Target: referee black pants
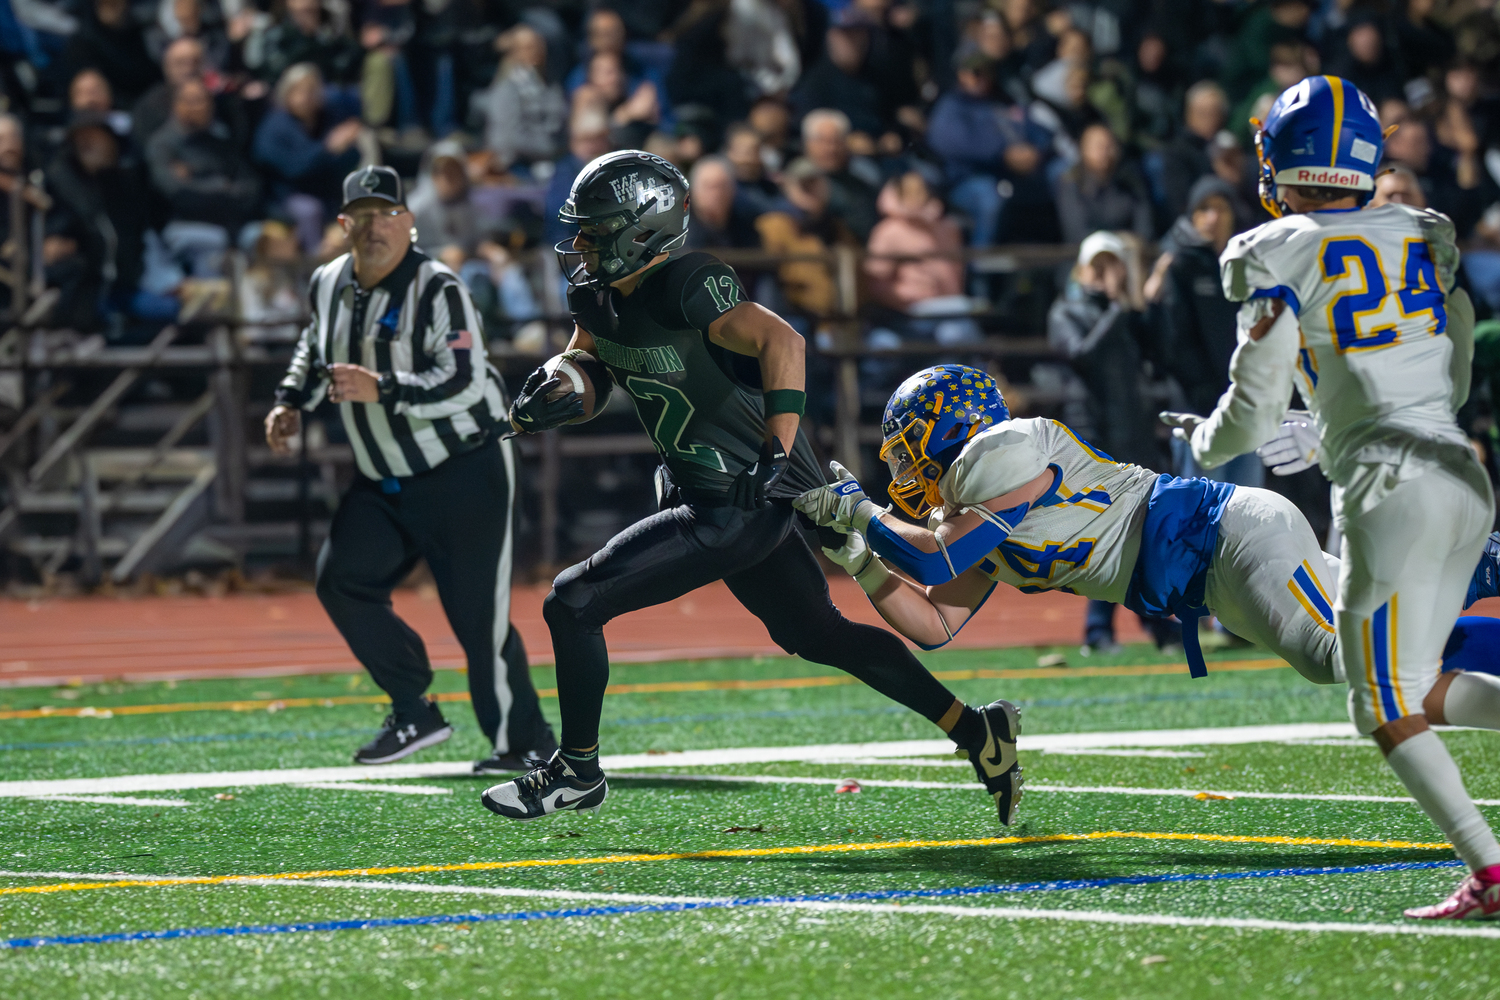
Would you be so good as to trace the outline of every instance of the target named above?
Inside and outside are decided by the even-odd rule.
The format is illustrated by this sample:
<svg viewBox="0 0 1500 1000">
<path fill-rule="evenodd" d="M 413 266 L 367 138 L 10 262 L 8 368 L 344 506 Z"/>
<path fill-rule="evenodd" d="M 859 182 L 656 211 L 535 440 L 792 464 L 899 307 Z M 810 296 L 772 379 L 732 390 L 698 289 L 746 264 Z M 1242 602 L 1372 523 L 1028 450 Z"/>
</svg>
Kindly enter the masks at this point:
<svg viewBox="0 0 1500 1000">
<path fill-rule="evenodd" d="M 597 744 L 601 710 L 610 670 L 602 626 L 616 616 L 671 600 L 721 578 L 737 599 L 765 624 L 772 639 L 787 653 L 845 670 L 874 689 L 936 723 L 953 706 L 954 697 L 891 632 L 847 620 L 832 603 L 824 574 L 802 535 L 788 500 L 767 509 L 748 511 L 732 507 L 673 506 L 627 528 L 587 560 L 561 572 L 543 606 L 555 653 L 564 747 L 584 751 Z M 716 623 L 705 619 L 698 626 L 710 633 Z"/>
<path fill-rule="evenodd" d="M 378 686 L 389 694 L 397 714 L 422 713 L 421 700 L 433 678 L 422 638 L 393 612 L 389 595 L 421 558 L 426 558 L 449 622 L 466 655 L 473 708 L 481 728 L 499 752 L 524 751 L 542 746 L 547 729 L 532 682 L 521 637 L 510 623 L 512 552 L 513 460 L 508 442 L 490 444 L 446 460 L 431 471 L 399 480 L 400 491 L 386 494 L 379 483 L 360 476 L 342 499 L 318 561 L 317 593 L 327 613 Z"/>
</svg>

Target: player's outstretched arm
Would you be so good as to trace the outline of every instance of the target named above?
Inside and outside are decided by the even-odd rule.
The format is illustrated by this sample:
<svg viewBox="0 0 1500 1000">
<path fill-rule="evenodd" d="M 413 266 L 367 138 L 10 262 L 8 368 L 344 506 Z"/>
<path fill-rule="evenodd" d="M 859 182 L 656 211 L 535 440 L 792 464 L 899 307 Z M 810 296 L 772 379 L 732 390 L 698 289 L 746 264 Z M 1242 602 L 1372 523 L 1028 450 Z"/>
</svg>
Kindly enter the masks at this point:
<svg viewBox="0 0 1500 1000">
<path fill-rule="evenodd" d="M 1256 299 L 1241 307 L 1240 321 L 1246 334 L 1232 357 L 1230 367 L 1231 383 L 1211 415 L 1201 419 L 1188 415 L 1163 413 L 1162 420 L 1175 427 L 1174 436 L 1190 441 L 1196 461 L 1205 469 L 1215 468 L 1237 456 L 1252 451 L 1276 437 L 1292 392 L 1292 374 L 1299 343 L 1298 316 L 1278 300 Z"/>
<path fill-rule="evenodd" d="M 720 314 L 708 327 L 708 340 L 725 349 L 758 359 L 761 373 L 765 421 L 764 443 L 756 463 L 742 471 L 731 486 L 729 498 L 732 505 L 750 510 L 768 505 L 770 493 L 785 474 L 805 404 L 805 340 L 778 315 L 758 304 L 747 300 Z"/>
<path fill-rule="evenodd" d="M 983 602 L 994 587 L 994 582 L 975 568 L 946 583 L 936 586 L 923 586 L 894 573 L 868 546 L 860 532 L 850 532 L 839 549 L 823 548 L 825 555 L 846 569 L 866 593 L 885 621 L 899 633 L 926 649 L 936 649 L 951 640 Z"/>
</svg>

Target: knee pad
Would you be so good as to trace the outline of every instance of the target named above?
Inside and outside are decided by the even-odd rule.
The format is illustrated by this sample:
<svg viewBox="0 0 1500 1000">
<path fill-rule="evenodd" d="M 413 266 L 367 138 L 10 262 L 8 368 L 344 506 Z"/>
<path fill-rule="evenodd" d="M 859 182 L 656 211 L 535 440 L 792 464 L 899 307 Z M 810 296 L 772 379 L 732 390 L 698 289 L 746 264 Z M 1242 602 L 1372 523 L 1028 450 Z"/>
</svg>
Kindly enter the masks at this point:
<svg viewBox="0 0 1500 1000">
<path fill-rule="evenodd" d="M 543 617 L 550 628 L 569 628 L 595 632 L 602 631 L 603 621 L 595 621 L 591 611 L 595 608 L 597 592 L 594 588 L 580 582 L 570 568 L 556 578 L 553 588 L 543 601 Z"/>
</svg>

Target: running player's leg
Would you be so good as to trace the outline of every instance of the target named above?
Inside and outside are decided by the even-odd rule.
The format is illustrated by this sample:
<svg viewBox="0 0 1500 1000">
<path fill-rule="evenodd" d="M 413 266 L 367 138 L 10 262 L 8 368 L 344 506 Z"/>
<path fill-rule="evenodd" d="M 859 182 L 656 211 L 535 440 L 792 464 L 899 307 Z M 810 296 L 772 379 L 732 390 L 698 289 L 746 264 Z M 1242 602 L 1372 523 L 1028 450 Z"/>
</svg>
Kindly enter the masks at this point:
<svg viewBox="0 0 1500 1000">
<path fill-rule="evenodd" d="M 1019 730 L 1019 711 L 1009 702 L 998 701 L 980 710 L 965 705 L 929 673 L 893 632 L 848 621 L 832 603 L 824 574 L 800 534 L 794 530 L 765 559 L 725 580 L 727 585 L 744 606 L 764 622 L 773 639 L 788 653 L 842 669 L 881 693 L 932 721 L 966 752 L 979 778 L 995 801 L 1001 823 L 1012 823 L 1021 797 L 1022 776 L 1015 745 Z"/>
<path fill-rule="evenodd" d="M 428 711 L 423 696 L 432 681 L 432 673 L 421 637 L 394 613 L 390 600 L 391 591 L 409 574 L 419 555 L 415 542 L 398 522 L 398 516 L 374 484 L 360 478 L 342 499 L 318 559 L 316 589 L 320 601 L 359 662 L 367 669 L 375 683 L 390 696 L 396 716 L 423 715 Z"/>
<path fill-rule="evenodd" d="M 602 702 L 609 675 L 608 653 L 601 628 L 614 617 L 636 610 L 665 603 L 754 563 L 779 544 L 787 529 L 784 516 L 772 510 L 751 512 L 729 507 L 710 508 L 679 506 L 662 511 L 624 530 L 588 559 L 560 573 L 542 607 L 553 641 L 562 725 L 561 744 L 566 754 L 583 755 L 596 751 Z"/>
<path fill-rule="evenodd" d="M 943 726 L 944 717 L 963 704 L 916 659 L 897 635 L 883 629 L 853 622 L 844 617 L 831 600 L 825 575 L 800 534 L 793 530 L 764 560 L 724 579 L 734 596 L 765 625 L 772 639 L 787 653 L 846 671 L 875 690 L 949 731 L 953 723 Z"/>
<path fill-rule="evenodd" d="M 1500 844 L 1468 795 L 1455 762 L 1422 714 L 1425 700 L 1439 676 L 1441 654 L 1456 619 L 1493 515 L 1475 491 L 1441 468 L 1401 483 L 1372 509 L 1347 518 L 1336 617 L 1342 658 L 1350 686 L 1350 712 L 1358 731 L 1374 735 L 1394 771 L 1419 804 L 1450 839 L 1459 855 L 1477 872 L 1500 864 Z"/>
<path fill-rule="evenodd" d="M 1343 680 L 1337 671 L 1336 642 L 1332 598 L 1337 579 L 1304 516 L 1285 497 L 1267 490 L 1240 486 L 1226 504 L 1207 581 L 1205 603 L 1229 631 L 1276 653 L 1314 683 L 1327 684 Z"/>
</svg>

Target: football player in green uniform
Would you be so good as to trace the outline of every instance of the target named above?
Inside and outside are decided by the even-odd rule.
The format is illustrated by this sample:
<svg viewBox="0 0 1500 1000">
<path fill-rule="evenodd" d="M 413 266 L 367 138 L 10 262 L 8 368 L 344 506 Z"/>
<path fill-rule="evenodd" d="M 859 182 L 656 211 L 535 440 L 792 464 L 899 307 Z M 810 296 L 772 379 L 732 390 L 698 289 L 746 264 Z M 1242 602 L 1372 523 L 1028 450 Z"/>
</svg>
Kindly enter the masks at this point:
<svg viewBox="0 0 1500 1000">
<path fill-rule="evenodd" d="M 840 668 L 938 725 L 968 756 L 1007 825 L 1014 817 L 1023 779 L 1015 756 L 1020 712 L 1005 700 L 977 709 L 966 706 L 930 674 L 893 633 L 845 620 L 831 601 L 824 575 L 802 534 L 791 500 L 825 482 L 799 421 L 805 405 L 804 340 L 783 319 L 746 298 L 734 270 L 707 253 L 673 253 L 688 229 L 688 182 L 670 162 L 642 151 L 625 150 L 594 159 L 577 177 L 559 218 L 581 228 L 576 239 L 557 245 L 570 281 L 569 306 L 576 324 L 569 348 L 596 358 L 629 394 L 663 461 L 658 473 L 659 512 L 621 532 L 590 558 L 561 572 L 543 606 L 554 648 L 562 727 L 561 748 L 546 765 L 482 793 L 485 806 L 500 815 L 520 820 L 599 806 L 609 790 L 599 763 L 599 724 L 610 665 L 602 627 L 618 615 L 667 602 L 720 578 L 787 653 Z M 549 399 L 559 383 L 538 368 L 511 407 L 514 429 L 530 433 L 554 427 L 582 413 L 575 394 Z"/>
</svg>

